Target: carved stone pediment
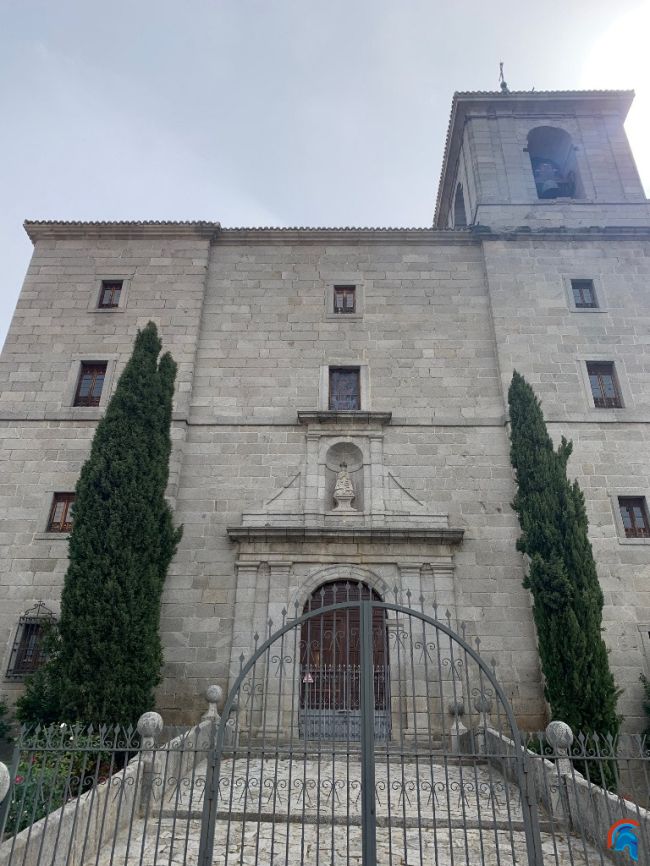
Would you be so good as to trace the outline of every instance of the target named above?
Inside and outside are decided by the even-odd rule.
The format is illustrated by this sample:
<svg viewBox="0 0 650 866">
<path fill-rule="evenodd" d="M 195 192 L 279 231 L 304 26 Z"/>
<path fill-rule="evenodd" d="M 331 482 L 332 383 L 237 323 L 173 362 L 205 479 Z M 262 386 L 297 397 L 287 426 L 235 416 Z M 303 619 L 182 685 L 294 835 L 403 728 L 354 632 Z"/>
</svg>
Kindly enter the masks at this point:
<svg viewBox="0 0 650 866">
<path fill-rule="evenodd" d="M 349 413 L 319 412 L 300 412 L 300 421 L 306 425 L 304 464 L 300 471 L 288 479 L 281 489 L 266 501 L 260 511 L 242 513 L 241 525 L 227 528 L 230 539 L 240 541 L 306 540 L 323 541 L 426 541 L 439 544 L 459 544 L 463 537 L 463 529 L 450 527 L 447 514 L 433 512 L 404 485 L 395 472 L 384 465 L 383 452 L 384 425 L 390 421 L 390 413 L 353 412 Z"/>
</svg>

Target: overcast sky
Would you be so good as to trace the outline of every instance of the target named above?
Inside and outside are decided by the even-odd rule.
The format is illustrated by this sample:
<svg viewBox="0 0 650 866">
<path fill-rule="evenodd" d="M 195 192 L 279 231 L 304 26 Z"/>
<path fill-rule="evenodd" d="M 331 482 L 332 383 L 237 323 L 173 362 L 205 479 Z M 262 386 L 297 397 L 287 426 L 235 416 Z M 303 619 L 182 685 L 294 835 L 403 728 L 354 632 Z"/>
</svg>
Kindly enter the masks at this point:
<svg viewBox="0 0 650 866">
<path fill-rule="evenodd" d="M 497 89 L 499 60 L 503 60 L 510 89 L 635 88 L 638 95 L 626 126 L 647 192 L 650 188 L 650 67 L 647 40 L 650 29 L 650 0 L 570 0 L 530 3 L 514 0 L 108 0 L 0 0 L 0 197 L 0 337 L 3 341 L 32 251 L 22 227 L 23 219 L 209 219 L 226 225 L 426 226 L 431 223 L 451 100 L 454 90 Z"/>
</svg>

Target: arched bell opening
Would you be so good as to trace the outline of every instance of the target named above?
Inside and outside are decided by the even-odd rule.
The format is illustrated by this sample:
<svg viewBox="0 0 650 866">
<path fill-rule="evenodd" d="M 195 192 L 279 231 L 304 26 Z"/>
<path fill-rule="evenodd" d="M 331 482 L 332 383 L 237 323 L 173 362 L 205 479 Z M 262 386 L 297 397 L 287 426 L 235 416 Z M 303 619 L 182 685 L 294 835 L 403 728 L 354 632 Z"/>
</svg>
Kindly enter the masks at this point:
<svg viewBox="0 0 650 866">
<path fill-rule="evenodd" d="M 454 202 L 454 227 L 467 227 L 467 221 L 464 197 L 462 184 L 460 182 L 457 184 Z"/>
<path fill-rule="evenodd" d="M 362 581 L 340 580 L 326 583 L 315 590 L 305 604 L 303 614 L 308 616 L 301 625 L 300 656 L 300 733 L 305 739 L 358 741 L 360 737 L 360 709 L 362 677 L 372 674 L 375 716 L 375 738 L 385 740 L 389 735 L 390 728 L 389 661 L 386 610 L 380 607 L 372 607 L 372 672 L 363 669 L 361 639 L 361 601 L 382 602 L 380 596 Z M 322 608 L 330 608 L 321 615 L 316 612 Z"/>
<path fill-rule="evenodd" d="M 532 129 L 528 135 L 528 150 L 538 198 L 542 199 L 571 198 L 582 198 L 582 192 L 574 147 L 571 136 L 565 130 L 555 127 L 543 126 Z"/>
</svg>

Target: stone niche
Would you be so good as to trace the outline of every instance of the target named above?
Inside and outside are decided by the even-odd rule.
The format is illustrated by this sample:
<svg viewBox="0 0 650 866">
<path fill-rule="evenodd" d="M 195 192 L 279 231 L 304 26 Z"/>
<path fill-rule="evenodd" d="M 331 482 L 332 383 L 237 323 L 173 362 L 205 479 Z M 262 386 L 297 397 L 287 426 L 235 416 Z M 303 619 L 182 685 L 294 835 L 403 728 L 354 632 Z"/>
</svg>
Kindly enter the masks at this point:
<svg viewBox="0 0 650 866">
<path fill-rule="evenodd" d="M 396 474 L 385 467 L 383 453 L 384 427 L 390 420 L 390 413 L 370 413 L 302 412 L 298 417 L 305 426 L 305 455 L 302 468 L 258 511 L 243 513 L 240 525 L 227 527 L 232 541 L 269 541 L 292 538 L 296 540 L 340 540 L 352 535 L 370 541 L 434 541 L 438 543 L 459 543 L 463 531 L 449 527 L 448 515 L 432 512 L 402 484 Z"/>
<path fill-rule="evenodd" d="M 337 512 L 339 516 L 353 512 L 364 512 L 364 457 L 361 449 L 353 441 L 345 440 L 336 442 L 330 446 L 325 455 L 325 509 L 329 503 L 331 510 Z"/>
</svg>

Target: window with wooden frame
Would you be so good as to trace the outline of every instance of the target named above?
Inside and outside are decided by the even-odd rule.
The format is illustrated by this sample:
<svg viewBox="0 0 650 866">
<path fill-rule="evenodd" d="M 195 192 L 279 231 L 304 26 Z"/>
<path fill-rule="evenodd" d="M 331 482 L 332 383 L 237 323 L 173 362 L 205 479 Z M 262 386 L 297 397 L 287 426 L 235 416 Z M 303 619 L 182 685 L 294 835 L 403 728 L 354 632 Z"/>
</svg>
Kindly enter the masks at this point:
<svg viewBox="0 0 650 866">
<path fill-rule="evenodd" d="M 590 279 L 571 279 L 571 287 L 575 309 L 598 309 L 599 306 L 594 287 L 594 281 Z"/>
<path fill-rule="evenodd" d="M 356 312 L 356 286 L 333 286 L 334 313 L 339 314 L 352 314 Z"/>
<path fill-rule="evenodd" d="M 82 362 L 79 378 L 75 394 L 74 402 L 74 406 L 94 407 L 99 405 L 103 386 L 107 368 L 107 362 Z"/>
<path fill-rule="evenodd" d="M 329 410 L 341 411 L 359 410 L 361 406 L 360 383 L 360 367 L 329 367 Z"/>
<path fill-rule="evenodd" d="M 588 375 L 595 408 L 623 408 L 621 393 L 613 362 L 586 362 Z"/>
<path fill-rule="evenodd" d="M 47 526 L 47 532 L 53 532 L 66 533 L 71 531 L 73 521 L 72 514 L 72 510 L 75 499 L 75 494 L 70 492 L 54 493 Z"/>
<path fill-rule="evenodd" d="M 16 633 L 9 659 L 9 663 L 6 675 L 7 679 L 19 681 L 36 671 L 45 662 L 44 640 L 47 630 L 55 621 L 53 613 L 41 601 L 39 603 L 25 612 L 19 619 Z"/>
<path fill-rule="evenodd" d="M 619 497 L 618 501 L 625 534 L 627 538 L 650 538 L 650 522 L 645 497 Z"/>
<path fill-rule="evenodd" d="M 101 309 L 113 309 L 118 308 L 123 288 L 123 280 L 102 280 L 98 308 Z"/>
</svg>

